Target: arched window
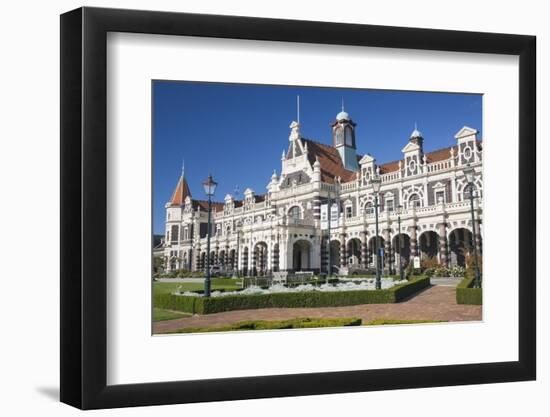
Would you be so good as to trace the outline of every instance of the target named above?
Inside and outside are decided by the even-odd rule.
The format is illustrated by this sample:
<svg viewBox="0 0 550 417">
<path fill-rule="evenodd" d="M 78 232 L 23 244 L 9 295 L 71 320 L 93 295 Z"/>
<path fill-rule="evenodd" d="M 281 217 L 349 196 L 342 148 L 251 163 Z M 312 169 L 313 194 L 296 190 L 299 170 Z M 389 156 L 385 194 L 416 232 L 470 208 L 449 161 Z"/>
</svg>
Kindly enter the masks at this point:
<svg viewBox="0 0 550 417">
<path fill-rule="evenodd" d="M 409 207 L 421 207 L 421 200 L 418 194 L 417 193 L 413 193 L 409 198 L 408 203 L 409 203 Z"/>
<path fill-rule="evenodd" d="M 294 207 L 291 207 L 288 213 L 289 217 L 293 219 L 300 219 L 301 215 L 301 212 L 300 207 L 296 206 L 292 206 Z"/>
<path fill-rule="evenodd" d="M 171 234 L 170 232 L 171 237 L 171 241 L 172 243 L 176 243 L 178 241 L 179 233 L 179 227 L 176 225 L 172 225 L 171 228 Z"/>
<path fill-rule="evenodd" d="M 374 214 L 374 207 L 373 203 L 369 201 L 370 202 L 365 203 L 364 208 L 365 214 L 370 215 L 370 214 Z"/>
</svg>

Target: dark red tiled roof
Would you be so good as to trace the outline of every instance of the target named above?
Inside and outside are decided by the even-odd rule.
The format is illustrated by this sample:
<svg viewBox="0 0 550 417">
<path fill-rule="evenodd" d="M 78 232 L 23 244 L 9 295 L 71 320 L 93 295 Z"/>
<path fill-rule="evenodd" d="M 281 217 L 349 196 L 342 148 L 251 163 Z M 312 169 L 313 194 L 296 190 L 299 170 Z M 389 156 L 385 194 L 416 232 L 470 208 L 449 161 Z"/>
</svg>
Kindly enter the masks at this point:
<svg viewBox="0 0 550 417">
<path fill-rule="evenodd" d="M 452 146 L 445 148 L 426 153 L 427 161 L 428 163 L 441 161 L 449 158 L 451 149 L 453 148 L 456 156 L 458 152 L 458 147 L 456 146 Z"/>
<path fill-rule="evenodd" d="M 385 174 L 390 172 L 394 172 L 399 170 L 399 160 L 395 161 L 391 162 L 385 163 L 379 166 L 380 168 L 380 174 Z"/>
<path fill-rule="evenodd" d="M 198 210 L 199 206 L 202 211 L 207 211 L 208 209 L 208 201 L 204 200 L 192 200 L 192 206 L 194 210 Z M 225 204 L 221 202 L 214 202 L 214 201 L 210 204 L 212 204 L 212 211 L 216 212 L 223 211 L 224 207 Z"/>
<path fill-rule="evenodd" d="M 302 139 L 308 145 L 308 156 L 309 162 L 313 165 L 316 159 L 318 159 L 321 165 L 321 180 L 326 183 L 334 183 L 334 176 L 340 177 L 342 182 L 348 182 L 356 179 L 356 173 L 344 168 L 339 152 L 334 147 L 307 139 Z"/>
<path fill-rule="evenodd" d="M 436 162 L 446 160 L 450 158 L 450 152 L 453 147 L 456 156 L 458 153 L 458 146 L 454 146 L 448 147 L 429 152 L 425 154 L 427 162 L 428 163 Z M 399 164 L 400 160 L 389 162 L 380 165 L 380 173 L 385 174 L 390 172 L 394 172 L 399 170 Z M 482 145 L 478 141 L 478 146 Z"/>
</svg>

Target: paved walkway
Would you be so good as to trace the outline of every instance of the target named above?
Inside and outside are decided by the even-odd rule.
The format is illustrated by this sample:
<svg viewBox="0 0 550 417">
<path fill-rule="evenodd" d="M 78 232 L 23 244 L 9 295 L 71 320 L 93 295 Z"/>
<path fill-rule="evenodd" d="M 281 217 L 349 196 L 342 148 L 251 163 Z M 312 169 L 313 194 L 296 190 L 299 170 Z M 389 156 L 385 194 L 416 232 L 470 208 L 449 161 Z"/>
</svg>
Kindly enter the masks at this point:
<svg viewBox="0 0 550 417">
<path fill-rule="evenodd" d="M 463 278 L 456 278 L 432 277 L 429 282 L 433 285 L 439 285 L 455 287 L 459 284 L 462 279 Z"/>
<path fill-rule="evenodd" d="M 302 317 L 333 318 L 344 317 L 359 317 L 366 323 L 376 319 L 427 320 L 458 321 L 478 321 L 482 319 L 482 306 L 466 305 L 457 305 L 455 297 L 455 288 L 448 286 L 436 285 L 422 291 L 408 300 L 395 304 L 370 304 L 353 306 L 313 308 L 280 308 L 234 311 L 204 315 L 196 315 L 191 317 L 154 323 L 154 333 L 169 333 L 178 329 L 194 327 L 215 327 L 248 320 L 283 320 Z"/>
</svg>

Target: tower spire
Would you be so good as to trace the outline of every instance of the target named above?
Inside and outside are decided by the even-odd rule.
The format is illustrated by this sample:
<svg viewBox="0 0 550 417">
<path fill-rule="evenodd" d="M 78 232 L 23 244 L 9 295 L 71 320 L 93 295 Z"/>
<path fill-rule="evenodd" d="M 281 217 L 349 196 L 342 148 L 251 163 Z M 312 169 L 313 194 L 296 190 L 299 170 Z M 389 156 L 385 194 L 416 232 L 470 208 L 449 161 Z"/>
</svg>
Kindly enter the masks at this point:
<svg viewBox="0 0 550 417">
<path fill-rule="evenodd" d="M 184 162 L 184 158 L 182 158 L 181 178 L 181 187 L 182 187 L 180 204 L 183 205 L 184 203 L 184 194 L 183 189 L 184 191 L 184 186 L 183 182 L 185 181 L 184 173 L 185 169 Z"/>
<path fill-rule="evenodd" d="M 346 111 L 344 109 L 344 99 L 342 95 L 341 102 L 341 110 L 342 112 Z"/>
<path fill-rule="evenodd" d="M 297 95 L 297 123 L 300 123 L 300 97 L 301 96 Z"/>
</svg>

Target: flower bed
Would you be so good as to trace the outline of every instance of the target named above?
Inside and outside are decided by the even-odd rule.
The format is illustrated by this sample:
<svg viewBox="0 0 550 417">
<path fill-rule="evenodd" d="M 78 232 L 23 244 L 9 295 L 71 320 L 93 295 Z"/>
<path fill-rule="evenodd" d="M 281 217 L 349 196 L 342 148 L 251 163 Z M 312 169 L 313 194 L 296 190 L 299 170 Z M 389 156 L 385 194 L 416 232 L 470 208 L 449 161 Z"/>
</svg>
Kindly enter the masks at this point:
<svg viewBox="0 0 550 417">
<path fill-rule="evenodd" d="M 388 288 L 379 290 L 362 288 L 356 289 L 342 289 L 330 291 L 316 290 L 308 291 L 302 290 L 297 292 L 295 287 L 287 291 L 250 294 L 236 293 L 205 298 L 197 294 L 190 295 L 160 294 L 154 296 L 154 307 L 188 312 L 195 314 L 208 314 L 227 311 L 252 309 L 271 308 L 326 307 L 384 303 L 396 303 L 424 288 L 430 286 L 428 277 L 420 277 Z M 351 283 L 349 285 L 360 286 Z"/>
<path fill-rule="evenodd" d="M 431 277 L 446 277 L 461 278 L 466 275 L 466 268 L 459 266 L 454 266 L 449 268 L 447 267 L 440 267 L 428 268 L 424 271 L 424 275 Z"/>
<path fill-rule="evenodd" d="M 311 284 L 302 284 L 294 287 L 290 287 L 279 284 L 275 284 L 268 288 L 264 288 L 259 286 L 251 286 L 242 290 L 234 291 L 213 291 L 210 297 L 223 297 L 239 295 L 258 295 L 280 293 L 313 292 L 329 292 L 354 291 L 375 290 L 375 279 L 369 279 L 356 282 L 352 281 L 332 284 L 313 285 Z M 395 281 L 391 278 L 381 278 L 381 289 L 389 289 L 396 285 L 407 283 L 409 281 Z M 202 292 L 192 291 L 187 291 L 180 293 L 175 292 L 174 295 L 193 296 L 202 296 Z"/>
</svg>

